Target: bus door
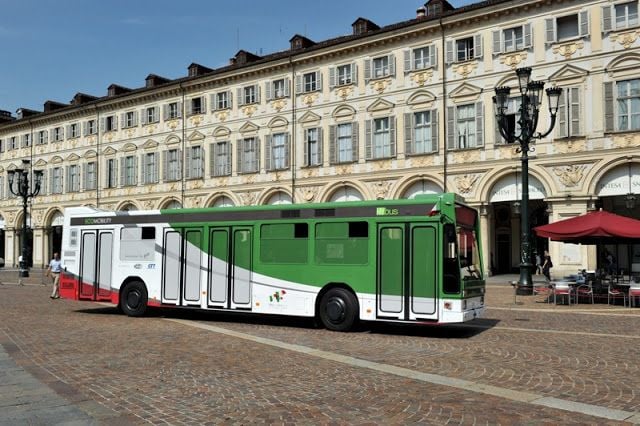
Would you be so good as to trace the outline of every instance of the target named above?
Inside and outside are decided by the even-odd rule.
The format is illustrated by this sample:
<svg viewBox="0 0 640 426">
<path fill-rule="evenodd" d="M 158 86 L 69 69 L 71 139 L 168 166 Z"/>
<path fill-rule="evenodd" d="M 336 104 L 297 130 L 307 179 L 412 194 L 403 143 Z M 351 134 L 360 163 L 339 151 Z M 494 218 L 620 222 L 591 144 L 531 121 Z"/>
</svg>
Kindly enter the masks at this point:
<svg viewBox="0 0 640 426">
<path fill-rule="evenodd" d="M 89 230 L 81 232 L 81 252 L 79 280 L 79 298 L 85 300 L 110 300 L 113 262 L 113 234 L 112 230 L 106 231 Z"/>
<path fill-rule="evenodd" d="M 209 233 L 209 246 L 210 250 L 209 263 L 208 294 L 208 306 L 212 307 L 243 310 L 251 310 L 252 233 L 251 227 L 237 227 L 211 227 Z"/>
<path fill-rule="evenodd" d="M 173 304 L 183 306 L 201 306 L 201 289 L 204 251 L 203 246 L 203 228 L 184 228 L 168 228 L 164 230 L 163 240 L 162 289 L 162 303 Z"/>
<path fill-rule="evenodd" d="M 437 260 L 440 256 L 437 250 L 437 227 L 426 224 L 393 223 L 393 224 L 378 224 L 377 314 L 378 318 L 406 320 L 437 319 L 438 315 L 437 308 Z"/>
</svg>

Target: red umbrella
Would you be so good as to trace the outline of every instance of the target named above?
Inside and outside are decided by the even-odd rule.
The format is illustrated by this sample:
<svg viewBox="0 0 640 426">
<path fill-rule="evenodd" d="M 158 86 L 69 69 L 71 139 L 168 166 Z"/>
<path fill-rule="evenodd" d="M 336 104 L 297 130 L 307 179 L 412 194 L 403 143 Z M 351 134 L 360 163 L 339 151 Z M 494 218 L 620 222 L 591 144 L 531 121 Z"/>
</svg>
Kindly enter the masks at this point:
<svg viewBox="0 0 640 426">
<path fill-rule="evenodd" d="M 550 238 L 551 240 L 572 243 L 592 244 L 601 243 L 640 243 L 640 220 L 618 215 L 604 211 L 594 211 L 583 215 L 545 225 L 535 227 L 534 229 L 538 236 Z"/>
</svg>

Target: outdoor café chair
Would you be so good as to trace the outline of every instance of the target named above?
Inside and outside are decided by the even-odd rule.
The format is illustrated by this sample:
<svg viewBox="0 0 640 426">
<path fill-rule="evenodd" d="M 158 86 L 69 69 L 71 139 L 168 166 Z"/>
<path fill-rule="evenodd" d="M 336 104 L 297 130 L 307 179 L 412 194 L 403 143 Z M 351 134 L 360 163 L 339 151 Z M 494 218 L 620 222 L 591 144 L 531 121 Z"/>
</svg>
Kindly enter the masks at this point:
<svg viewBox="0 0 640 426">
<path fill-rule="evenodd" d="M 608 287 L 608 305 L 612 299 L 615 301 L 616 298 L 622 298 L 623 300 L 623 306 L 627 307 L 626 306 L 626 294 L 622 291 L 616 288 L 612 287 L 611 283 Z"/>
<path fill-rule="evenodd" d="M 553 293 L 553 288 L 549 283 L 549 282 L 544 281 L 546 282 L 536 283 L 534 281 L 533 290 L 533 294 L 536 295 L 540 295 L 544 296 L 547 303 L 551 303 L 551 297 L 553 296 L 554 292 Z"/>
<path fill-rule="evenodd" d="M 591 303 L 594 304 L 594 294 L 592 286 L 588 284 L 582 284 L 577 287 L 575 296 L 576 304 L 580 303 L 579 302 L 580 297 L 590 297 L 591 299 Z"/>
<path fill-rule="evenodd" d="M 567 296 L 567 300 L 569 305 L 571 304 L 571 298 L 574 293 L 572 287 L 567 283 L 561 283 L 559 282 L 554 285 L 553 294 L 554 292 L 554 304 L 557 304 L 557 300 L 558 296 Z"/>
<path fill-rule="evenodd" d="M 629 307 L 635 307 L 635 302 L 636 298 L 640 298 L 640 283 L 635 283 L 635 282 L 630 286 L 628 295 L 629 299 Z"/>
</svg>

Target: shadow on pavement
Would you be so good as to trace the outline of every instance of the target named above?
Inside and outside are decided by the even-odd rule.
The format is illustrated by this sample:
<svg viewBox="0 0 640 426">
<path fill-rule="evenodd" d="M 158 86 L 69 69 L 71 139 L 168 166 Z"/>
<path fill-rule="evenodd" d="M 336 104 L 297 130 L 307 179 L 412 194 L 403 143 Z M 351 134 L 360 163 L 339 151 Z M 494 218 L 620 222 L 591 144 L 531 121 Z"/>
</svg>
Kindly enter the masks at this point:
<svg viewBox="0 0 640 426">
<path fill-rule="evenodd" d="M 277 326 L 308 329 L 322 328 L 314 318 L 271 315 L 239 312 L 205 311 L 195 308 L 183 308 L 178 309 L 166 308 L 149 308 L 145 314 L 146 318 L 169 318 L 190 320 L 195 321 L 250 324 L 265 326 Z M 447 325 L 423 323 L 391 323 L 362 321 L 350 332 L 424 337 L 448 339 L 454 338 L 459 339 L 469 338 L 479 334 L 497 325 L 500 321 L 492 319 L 477 319 L 464 324 L 455 324 Z M 96 315 L 123 315 L 115 306 L 113 307 L 100 307 L 74 310 L 74 312 Z M 132 322 L 138 318 L 130 318 Z"/>
</svg>

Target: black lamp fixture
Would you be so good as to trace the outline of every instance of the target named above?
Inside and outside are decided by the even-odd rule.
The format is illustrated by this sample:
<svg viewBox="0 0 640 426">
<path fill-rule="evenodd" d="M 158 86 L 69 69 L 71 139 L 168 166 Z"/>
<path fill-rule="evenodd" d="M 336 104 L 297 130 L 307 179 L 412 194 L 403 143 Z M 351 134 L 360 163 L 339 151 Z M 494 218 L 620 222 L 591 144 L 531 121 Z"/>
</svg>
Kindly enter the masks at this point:
<svg viewBox="0 0 640 426">
<path fill-rule="evenodd" d="M 19 277 L 29 277 L 27 257 L 28 259 L 27 236 L 27 208 L 30 198 L 37 196 L 40 190 L 42 179 L 42 171 L 33 171 L 33 176 L 34 184 L 32 189 L 29 185 L 29 171 L 30 160 L 22 159 L 23 169 L 16 169 L 8 171 L 8 182 L 11 193 L 22 198 L 23 210 L 23 224 L 21 234 L 22 248 L 22 252 L 19 263 Z"/>
<path fill-rule="evenodd" d="M 523 67 L 515 70 L 518 79 L 520 107 L 516 117 L 519 131 L 516 127 L 514 122 L 507 113 L 510 99 L 511 87 L 495 87 L 495 96 L 493 97 L 494 109 L 498 127 L 501 135 L 508 143 L 518 143 L 519 145 L 515 152 L 521 153 L 521 163 L 522 195 L 519 207 L 521 220 L 521 251 L 520 276 L 517 290 L 518 294 L 532 294 L 533 286 L 531 274 L 533 266 L 531 261 L 529 215 L 528 153 L 535 150 L 531 145 L 532 141 L 546 137 L 554 129 L 562 89 L 557 87 L 547 88 L 546 92 L 548 99 L 551 122 L 548 130 L 544 134 L 536 131 L 543 94 L 544 82 L 531 80 L 531 68 Z"/>
</svg>

